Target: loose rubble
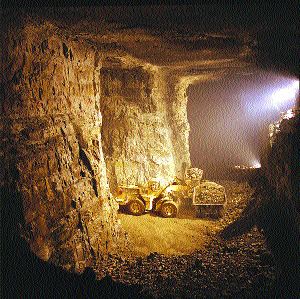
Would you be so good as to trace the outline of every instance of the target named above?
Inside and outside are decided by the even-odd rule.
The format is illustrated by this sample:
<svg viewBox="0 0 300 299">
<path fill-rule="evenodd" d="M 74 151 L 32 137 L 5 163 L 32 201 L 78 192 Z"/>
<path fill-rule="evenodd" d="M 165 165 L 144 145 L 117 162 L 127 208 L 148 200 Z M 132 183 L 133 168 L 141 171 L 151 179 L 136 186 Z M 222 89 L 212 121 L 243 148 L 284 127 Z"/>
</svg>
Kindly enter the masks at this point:
<svg viewBox="0 0 300 299">
<path fill-rule="evenodd" d="M 116 258 L 112 256 L 107 260 L 105 268 L 96 265 L 95 270 L 99 279 L 107 275 L 111 276 L 113 280 L 132 285 L 139 285 L 141 289 L 141 297 L 168 298 L 214 298 L 235 297 L 251 298 L 256 297 L 263 298 L 272 296 L 275 277 L 275 270 L 272 256 L 266 247 L 262 232 L 255 226 L 251 231 L 230 240 L 224 240 L 217 234 L 226 226 L 238 218 L 250 199 L 253 191 L 248 184 L 243 182 L 239 183 L 232 181 L 222 181 L 221 184 L 226 188 L 228 203 L 226 212 L 222 219 L 214 221 L 215 229 L 207 233 L 210 241 L 191 254 L 179 256 L 166 256 L 153 251 L 146 257 Z"/>
</svg>

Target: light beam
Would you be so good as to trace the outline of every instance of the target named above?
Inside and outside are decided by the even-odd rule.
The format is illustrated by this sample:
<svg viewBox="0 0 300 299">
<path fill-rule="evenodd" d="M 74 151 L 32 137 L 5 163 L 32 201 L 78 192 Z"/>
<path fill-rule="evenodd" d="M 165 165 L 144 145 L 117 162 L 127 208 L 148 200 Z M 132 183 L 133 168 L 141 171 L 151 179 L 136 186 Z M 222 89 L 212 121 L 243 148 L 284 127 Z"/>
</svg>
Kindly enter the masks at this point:
<svg viewBox="0 0 300 299">
<path fill-rule="evenodd" d="M 271 96 L 271 100 L 272 106 L 276 108 L 278 111 L 285 107 L 286 105 L 293 106 L 295 103 L 296 98 L 297 94 L 299 91 L 299 81 L 295 80 L 292 84 L 284 88 L 275 91 Z"/>
</svg>

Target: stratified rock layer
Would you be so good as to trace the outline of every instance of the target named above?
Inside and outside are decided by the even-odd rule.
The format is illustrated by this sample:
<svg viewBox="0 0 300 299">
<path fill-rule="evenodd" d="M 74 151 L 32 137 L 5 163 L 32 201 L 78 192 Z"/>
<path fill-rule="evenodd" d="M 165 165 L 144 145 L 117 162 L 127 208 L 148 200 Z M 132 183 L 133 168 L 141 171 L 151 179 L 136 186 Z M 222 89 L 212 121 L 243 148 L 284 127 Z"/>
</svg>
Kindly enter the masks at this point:
<svg viewBox="0 0 300 299">
<path fill-rule="evenodd" d="M 55 27 L 48 23 L 44 23 L 39 26 L 28 23 L 21 30 L 8 32 L 4 66 L 6 74 L 4 85 L 4 97 L 1 107 L 1 116 L 3 124 L 3 152 L 6 169 L 2 168 L 3 176 L 2 186 L 8 182 L 20 192 L 23 204 L 26 225 L 25 232 L 33 251 L 45 260 L 51 259 L 68 268 L 82 269 L 89 259 L 99 257 L 112 250 L 118 236 L 118 223 L 116 217 L 116 207 L 109 195 L 105 166 L 101 143 L 101 117 L 99 105 L 100 91 L 99 79 L 100 59 L 94 48 L 65 36 Z"/>
</svg>

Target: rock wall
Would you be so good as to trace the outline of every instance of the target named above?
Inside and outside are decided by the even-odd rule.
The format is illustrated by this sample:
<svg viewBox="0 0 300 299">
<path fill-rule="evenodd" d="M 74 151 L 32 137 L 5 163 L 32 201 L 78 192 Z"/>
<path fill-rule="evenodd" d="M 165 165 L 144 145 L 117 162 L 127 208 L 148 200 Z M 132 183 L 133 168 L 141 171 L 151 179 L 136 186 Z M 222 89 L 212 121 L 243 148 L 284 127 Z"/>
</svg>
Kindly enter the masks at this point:
<svg viewBox="0 0 300 299">
<path fill-rule="evenodd" d="M 100 39 L 95 42 L 62 26 L 41 20 L 37 21 L 27 18 L 16 27 L 7 28 L 5 37 L 6 44 L 3 50 L 3 76 L 1 84 L 1 155 L 3 164 L 0 175 L 1 187 L 8 196 L 4 198 L 12 198 L 15 190 L 23 205 L 24 223 L 23 232 L 33 251 L 44 260 L 49 260 L 79 272 L 92 260 L 102 259 L 109 253 L 125 250 L 126 240 L 116 216 L 117 207 L 109 195 L 120 184 L 142 184 L 152 177 L 160 176 L 168 179 L 181 175 L 183 166 L 190 166 L 189 141 L 189 126 L 187 118 L 187 99 L 186 90 L 200 75 L 187 76 L 170 67 L 156 66 L 135 57 L 121 49 L 116 49 Z"/>
<path fill-rule="evenodd" d="M 4 37 L 7 42 L 3 50 L 3 76 L 1 84 L 1 150 L 2 164 L 0 176 L 1 188 L 6 194 L 5 201 L 17 196 L 22 203 L 24 218 L 23 233 L 33 250 L 40 258 L 51 261 L 72 270 L 79 271 L 92 261 L 104 259 L 110 253 L 126 251 L 126 239 L 116 216 L 117 207 L 109 194 L 121 183 L 143 183 L 152 177 L 171 178 L 181 174 L 183 164 L 190 165 L 188 142 L 189 129 L 186 112 L 187 100 L 185 90 L 188 85 L 162 67 L 158 67 L 137 59 L 124 52 L 113 53 L 66 31 L 46 21 L 35 22 L 27 19 L 16 27 L 7 29 Z"/>
<path fill-rule="evenodd" d="M 103 117 L 103 125 L 102 130 L 104 151 L 112 192 L 118 184 L 142 184 L 152 177 L 160 176 L 172 179 L 181 169 L 181 160 L 189 164 L 188 133 L 188 127 L 186 115 L 186 101 L 182 104 L 170 109 L 174 94 L 167 93 L 169 86 L 176 88 L 167 80 L 169 76 L 160 68 L 136 60 L 119 59 L 119 62 L 107 63 L 101 70 L 101 110 Z M 178 142 L 181 136 L 172 131 L 178 123 L 180 127 L 184 126 L 184 132 L 183 142 Z M 181 113 L 183 118 L 177 117 Z M 183 96 L 179 93 L 178 97 Z"/>
<path fill-rule="evenodd" d="M 275 136 L 272 136 L 272 146 L 269 147 L 265 165 L 265 171 L 271 185 L 274 187 L 279 198 L 286 198 L 300 213 L 300 173 L 299 169 L 300 163 L 300 155 L 299 151 L 300 137 L 300 131 L 299 127 L 300 121 L 299 107 L 298 109 L 298 113 L 293 117 L 289 119 L 284 119 L 280 122 L 279 129 Z"/>
<path fill-rule="evenodd" d="M 101 133 L 102 119 L 100 111 L 100 93 L 99 74 L 101 66 L 101 56 L 93 47 L 75 38 L 67 37 L 55 26 L 46 22 L 35 24 L 31 22 L 25 22 L 17 28 L 8 28 L 4 36 L 5 44 L 3 51 L 3 76 L 1 84 L 1 156 L 3 164 L 1 168 L 1 191 L 12 194 L 16 189 L 22 201 L 25 221 L 24 234 L 36 254 L 44 260 L 50 260 L 67 268 L 79 271 L 88 264 L 90 260 L 102 258 L 109 252 L 113 251 L 120 236 L 120 229 L 116 217 L 116 207 L 110 198 L 106 174 L 106 170 L 102 147 Z"/>
<path fill-rule="evenodd" d="M 188 98 L 186 93 L 188 86 L 194 82 L 198 78 L 195 76 L 179 76 L 170 72 L 167 75 L 167 82 L 169 83 L 167 87 L 167 95 L 166 99 L 167 103 L 167 118 L 171 131 L 171 139 L 173 146 L 173 151 L 176 173 L 180 175 L 186 166 L 191 166 L 190 158 L 189 145 L 189 135 L 190 127 L 188 122 L 187 113 L 187 104 Z"/>
</svg>

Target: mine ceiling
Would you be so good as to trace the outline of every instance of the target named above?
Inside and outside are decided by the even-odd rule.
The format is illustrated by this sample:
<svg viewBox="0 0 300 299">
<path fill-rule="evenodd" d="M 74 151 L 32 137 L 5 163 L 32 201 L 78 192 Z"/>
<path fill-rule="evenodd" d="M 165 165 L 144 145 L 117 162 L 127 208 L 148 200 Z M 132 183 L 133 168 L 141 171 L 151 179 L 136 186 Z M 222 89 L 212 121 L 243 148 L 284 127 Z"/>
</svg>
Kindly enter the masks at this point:
<svg viewBox="0 0 300 299">
<path fill-rule="evenodd" d="M 67 7 L 62 4 L 58 7 L 51 7 L 51 0 L 46 7 L 29 6 L 22 9 L 22 13 L 29 14 L 36 18 L 47 18 L 52 22 L 54 21 L 71 35 L 86 39 L 89 43 L 95 44 L 102 49 L 106 47 L 109 51 L 126 52 L 142 60 L 158 66 L 189 68 L 190 64 L 200 64 L 211 59 L 220 60 L 233 58 L 237 60 L 244 61 L 251 57 L 259 67 L 276 70 L 294 75 L 298 73 L 298 54 L 299 46 L 297 42 L 298 31 L 297 14 L 297 1 L 291 1 L 254 5 L 242 2 L 232 5 L 224 5 L 212 3 L 205 5 L 155 5 L 146 5 L 142 2 L 135 6 L 114 2 L 110 5 L 79 7 Z M 9 13 L 13 15 L 18 8 L 14 7 Z"/>
</svg>

